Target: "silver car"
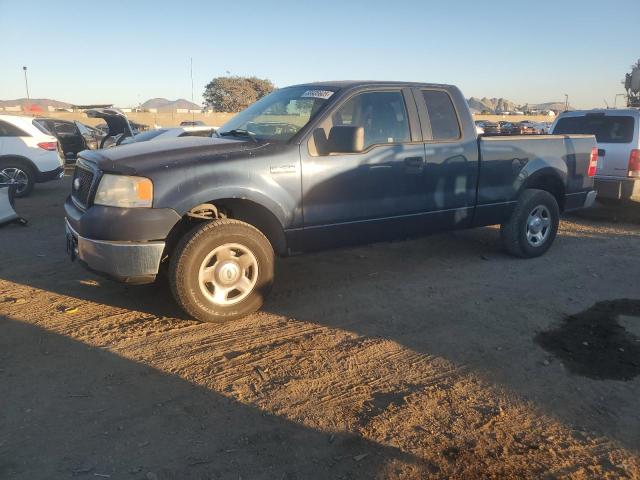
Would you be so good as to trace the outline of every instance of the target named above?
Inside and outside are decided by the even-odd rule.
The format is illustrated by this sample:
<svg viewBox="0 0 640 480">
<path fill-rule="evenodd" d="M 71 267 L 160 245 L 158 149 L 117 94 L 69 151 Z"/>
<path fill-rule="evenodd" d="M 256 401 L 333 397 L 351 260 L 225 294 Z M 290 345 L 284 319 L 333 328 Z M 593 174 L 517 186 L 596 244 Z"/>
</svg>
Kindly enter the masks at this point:
<svg viewBox="0 0 640 480">
<path fill-rule="evenodd" d="M 552 134 L 592 134 L 596 136 L 598 151 L 598 164 L 595 179 L 595 186 L 599 199 L 624 200 L 631 200 L 640 202 L 640 110 L 634 109 L 608 109 L 604 110 L 575 111 L 565 112 L 559 116 L 552 127 Z"/>
</svg>

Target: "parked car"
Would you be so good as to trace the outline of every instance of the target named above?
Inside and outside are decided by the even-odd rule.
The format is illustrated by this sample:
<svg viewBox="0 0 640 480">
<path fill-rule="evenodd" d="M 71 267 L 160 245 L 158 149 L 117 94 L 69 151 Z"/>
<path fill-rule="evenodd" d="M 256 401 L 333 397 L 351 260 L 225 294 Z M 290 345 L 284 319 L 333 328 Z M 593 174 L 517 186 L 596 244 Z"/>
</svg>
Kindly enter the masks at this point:
<svg viewBox="0 0 640 480">
<path fill-rule="evenodd" d="M 61 148 L 57 139 L 35 122 L 33 118 L 7 115 L 0 115 L 0 183 L 9 184 L 16 184 L 15 197 L 27 197 L 32 191 L 35 184 L 60 178 L 64 175 L 63 168 L 64 162 Z"/>
<path fill-rule="evenodd" d="M 129 120 L 127 120 L 134 135 L 135 134 L 140 133 L 149 130 L 149 125 L 142 124 Z M 101 132 L 103 136 L 108 135 L 109 131 L 109 126 L 105 123 L 99 123 L 93 127 Z M 124 115 L 124 113 L 121 114 Z"/>
<path fill-rule="evenodd" d="M 203 137 L 209 137 L 216 132 L 213 127 L 201 126 L 197 126 L 195 127 L 184 127 L 162 128 L 151 130 L 137 134 L 131 137 L 125 139 L 119 144 L 121 145 L 152 140 L 164 140 L 182 137 L 198 136 Z"/>
<path fill-rule="evenodd" d="M 70 160 L 74 160 L 79 152 L 86 149 L 97 149 L 104 135 L 98 130 L 80 123 L 82 122 L 42 117 L 33 120 L 43 127 L 50 133 L 57 138 L 61 146 L 65 159 Z"/>
<path fill-rule="evenodd" d="M 182 121 L 180 124 L 180 126 L 206 126 L 206 124 L 202 121 L 198 120 L 196 121 Z"/>
<path fill-rule="evenodd" d="M 278 89 L 241 112 L 218 130 L 215 138 L 188 138 L 172 141 L 135 143 L 108 150 L 84 151 L 77 162 L 71 194 L 65 203 L 68 252 L 89 268 L 128 283 L 152 283 L 161 269 L 166 269 L 174 297 L 184 310 L 199 320 L 219 322 L 241 317 L 259 309 L 274 280 L 274 256 L 425 234 L 430 232 L 501 224 L 501 236 L 507 252 L 524 258 L 541 256 L 555 240 L 560 212 L 589 206 L 594 202 L 593 177 L 598 156 L 594 137 L 581 135 L 542 139 L 530 138 L 477 137 L 465 98 L 455 86 L 396 82 L 350 82 L 308 84 Z"/>
<path fill-rule="evenodd" d="M 552 130 L 553 135 L 578 134 L 590 134 L 595 135 L 597 143 L 599 156 L 597 171 L 595 179 L 595 187 L 598 193 L 598 198 L 604 200 L 640 202 L 640 110 L 634 109 L 607 109 L 603 110 L 573 111 L 561 113 L 553 125 Z"/>
<path fill-rule="evenodd" d="M 108 148 L 119 145 L 122 141 L 137 134 L 138 130 L 133 127 L 123 112 L 117 109 L 109 108 L 86 109 L 85 114 L 90 118 L 99 118 L 104 120 L 106 125 L 106 130 L 100 124 L 96 127 L 101 129 L 104 133 L 99 145 L 99 149 Z"/>
<path fill-rule="evenodd" d="M 487 121 L 483 124 L 484 134 L 488 136 L 499 135 L 501 134 L 501 128 L 499 124 L 495 122 L 491 122 Z"/>
<path fill-rule="evenodd" d="M 549 134 L 550 130 L 550 124 L 546 122 L 530 122 L 529 124 L 536 134 Z"/>
<path fill-rule="evenodd" d="M 511 135 L 528 135 L 537 133 L 534 127 L 527 123 L 520 122 L 512 124 L 510 132 Z"/>
<path fill-rule="evenodd" d="M 511 135 L 512 133 L 512 123 L 510 122 L 504 121 L 500 121 L 498 122 L 500 129 L 500 135 Z"/>
</svg>

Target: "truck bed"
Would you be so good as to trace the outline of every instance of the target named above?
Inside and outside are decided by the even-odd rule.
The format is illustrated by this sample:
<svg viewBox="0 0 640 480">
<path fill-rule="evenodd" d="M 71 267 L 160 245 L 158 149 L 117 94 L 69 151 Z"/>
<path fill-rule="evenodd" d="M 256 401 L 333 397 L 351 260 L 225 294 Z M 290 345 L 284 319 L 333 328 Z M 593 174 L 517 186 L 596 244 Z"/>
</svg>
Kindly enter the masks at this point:
<svg viewBox="0 0 640 480">
<path fill-rule="evenodd" d="M 593 180 L 586 175 L 589 164 L 591 151 L 595 144 L 595 138 L 590 135 L 525 135 L 521 136 L 497 137 L 479 137 L 480 160 L 478 191 L 478 205 L 514 201 L 518 190 L 524 181 L 534 175 L 539 176 L 558 174 L 564 183 L 563 194 L 568 195 L 586 192 L 593 188 Z"/>
</svg>

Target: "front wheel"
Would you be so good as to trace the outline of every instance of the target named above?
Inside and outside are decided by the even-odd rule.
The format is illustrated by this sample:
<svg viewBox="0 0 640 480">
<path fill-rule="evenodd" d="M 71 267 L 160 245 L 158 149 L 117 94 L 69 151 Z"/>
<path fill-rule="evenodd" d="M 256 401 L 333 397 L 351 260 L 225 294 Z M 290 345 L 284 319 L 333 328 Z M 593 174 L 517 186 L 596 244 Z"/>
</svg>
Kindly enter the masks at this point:
<svg viewBox="0 0 640 480">
<path fill-rule="evenodd" d="M 272 286 L 274 274 L 274 252 L 268 239 L 257 229 L 246 223 L 229 219 L 220 219 L 199 225 L 181 239 L 171 256 L 169 268 L 169 282 L 176 301 L 188 314 L 201 321 L 219 323 L 243 317 L 259 309 L 262 305 Z"/>
<path fill-rule="evenodd" d="M 501 225 L 501 236 L 504 247 L 512 255 L 523 258 L 530 258 L 542 255 L 549 249 L 557 234 L 559 219 L 559 208 L 555 197 L 546 191 L 535 189 L 528 189 L 523 191 L 513 212 L 508 222 Z"/>
</svg>

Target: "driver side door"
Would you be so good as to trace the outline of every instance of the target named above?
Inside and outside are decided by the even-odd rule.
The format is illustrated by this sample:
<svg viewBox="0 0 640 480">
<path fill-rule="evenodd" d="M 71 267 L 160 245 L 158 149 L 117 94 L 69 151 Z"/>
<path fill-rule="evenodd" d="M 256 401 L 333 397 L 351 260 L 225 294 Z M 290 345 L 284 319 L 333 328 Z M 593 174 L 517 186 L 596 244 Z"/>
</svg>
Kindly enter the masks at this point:
<svg viewBox="0 0 640 480">
<path fill-rule="evenodd" d="M 378 239 L 399 237 L 420 229 L 420 219 L 413 215 L 423 212 L 426 202 L 424 187 L 424 146 L 421 142 L 416 107 L 411 92 L 400 89 L 384 89 L 357 93 L 344 101 L 314 130 L 308 142 L 301 145 L 303 212 L 306 244 L 312 244 L 310 248 L 324 248 L 328 246 L 349 243 L 365 243 Z M 321 147 L 331 135 L 332 127 L 362 127 L 364 134 L 363 150 L 352 153 L 335 153 Z"/>
</svg>

